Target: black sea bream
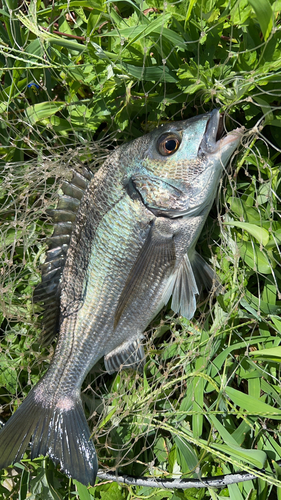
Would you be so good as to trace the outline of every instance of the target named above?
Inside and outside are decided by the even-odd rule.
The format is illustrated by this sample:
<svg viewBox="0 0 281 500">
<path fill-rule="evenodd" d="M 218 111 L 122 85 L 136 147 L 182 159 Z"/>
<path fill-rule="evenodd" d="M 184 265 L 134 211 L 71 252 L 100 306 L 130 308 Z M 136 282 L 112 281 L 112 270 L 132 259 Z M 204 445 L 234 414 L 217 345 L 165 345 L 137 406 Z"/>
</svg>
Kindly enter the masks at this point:
<svg viewBox="0 0 281 500">
<path fill-rule="evenodd" d="M 51 321 L 56 310 L 52 303 L 55 293 L 60 295 L 58 328 L 59 334 L 55 353 L 49 368 L 0 433 L 0 469 L 20 460 L 31 438 L 32 444 L 31 458 L 46 454 L 59 463 L 66 474 L 86 485 L 95 483 L 98 468 L 96 454 L 82 406 L 80 394 L 81 385 L 86 375 L 100 358 L 104 357 L 105 367 L 109 373 L 128 366 L 138 367 L 145 357 L 140 341 L 143 332 L 161 308 L 172 298 L 171 306 L 174 311 L 190 319 L 195 314 L 196 298 L 202 285 L 210 288 L 215 278 L 214 272 L 195 251 L 196 243 L 215 197 L 223 169 L 240 142 L 242 129 L 236 130 L 219 139 L 218 132 L 221 118 L 217 109 L 212 112 L 182 121 L 168 123 L 141 137 L 116 149 L 89 182 L 84 194 L 78 183 L 69 186 L 69 193 L 64 199 L 67 208 L 80 204 L 70 237 L 71 224 L 58 215 L 52 248 L 49 252 L 40 292 Z M 57 278 L 56 261 L 65 261 L 60 283 Z M 62 249 L 66 244 L 68 248 L 66 259 Z"/>
</svg>

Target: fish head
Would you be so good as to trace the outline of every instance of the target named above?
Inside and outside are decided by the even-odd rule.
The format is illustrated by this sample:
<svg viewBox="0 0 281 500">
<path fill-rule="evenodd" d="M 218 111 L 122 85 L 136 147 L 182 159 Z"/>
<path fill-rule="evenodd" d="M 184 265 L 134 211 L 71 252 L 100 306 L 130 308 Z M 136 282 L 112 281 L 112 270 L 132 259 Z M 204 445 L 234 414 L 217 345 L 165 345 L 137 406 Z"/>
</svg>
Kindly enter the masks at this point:
<svg viewBox="0 0 281 500">
<path fill-rule="evenodd" d="M 138 160 L 134 163 L 135 171 L 131 176 L 131 180 L 136 190 L 140 195 L 144 204 L 157 215 L 176 217 L 187 215 L 198 215 L 203 211 L 209 209 L 214 199 L 223 170 L 241 140 L 243 128 L 237 129 L 221 137 L 223 128 L 222 123 L 223 119 L 218 110 L 216 109 L 209 113 L 197 116 L 186 120 L 166 123 L 140 139 L 140 147 Z"/>
</svg>

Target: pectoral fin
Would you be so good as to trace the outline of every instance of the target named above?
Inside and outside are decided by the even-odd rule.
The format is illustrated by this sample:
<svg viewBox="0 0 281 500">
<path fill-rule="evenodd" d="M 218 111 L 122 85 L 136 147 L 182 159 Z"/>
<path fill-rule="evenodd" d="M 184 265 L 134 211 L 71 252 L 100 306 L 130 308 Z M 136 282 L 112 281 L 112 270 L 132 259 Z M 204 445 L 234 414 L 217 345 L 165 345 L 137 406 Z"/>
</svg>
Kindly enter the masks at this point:
<svg viewBox="0 0 281 500">
<path fill-rule="evenodd" d="M 118 304 L 116 309 L 114 327 L 116 328 L 122 315 L 131 303 L 137 298 L 142 296 L 150 291 L 160 277 L 166 275 L 166 273 L 172 272 L 176 260 L 174 243 L 172 230 L 169 233 L 169 225 L 165 222 L 158 221 L 152 223 L 146 239 L 129 274 L 123 290 L 120 296 Z"/>
<path fill-rule="evenodd" d="M 163 298 L 163 303 L 166 304 L 172 295 L 172 300 L 171 307 L 173 311 L 180 314 L 188 319 L 192 318 L 196 309 L 196 296 L 200 294 L 201 290 L 204 288 L 210 289 L 215 288 L 217 294 L 222 292 L 222 288 L 215 273 L 212 269 L 196 251 L 190 261 L 188 255 L 185 254 L 180 264 L 171 277 L 166 288 Z"/>
<path fill-rule="evenodd" d="M 167 285 L 163 298 L 164 305 L 166 304 L 172 295 L 172 300 L 171 307 L 173 311 L 180 314 L 188 319 L 192 318 L 196 309 L 196 296 L 199 293 L 194 274 L 187 254 L 185 254 L 180 264 L 171 277 Z"/>
<path fill-rule="evenodd" d="M 105 368 L 109 374 L 124 368 L 142 369 L 144 365 L 145 357 L 143 345 L 140 342 L 140 338 L 133 341 L 127 341 L 122 344 L 108 354 L 104 358 Z"/>
<path fill-rule="evenodd" d="M 199 292 L 199 294 L 204 287 L 208 290 L 214 289 L 216 295 L 222 293 L 223 289 L 222 285 L 221 285 L 215 272 L 200 255 L 195 251 L 191 260 L 191 264 L 197 285 Z"/>
</svg>

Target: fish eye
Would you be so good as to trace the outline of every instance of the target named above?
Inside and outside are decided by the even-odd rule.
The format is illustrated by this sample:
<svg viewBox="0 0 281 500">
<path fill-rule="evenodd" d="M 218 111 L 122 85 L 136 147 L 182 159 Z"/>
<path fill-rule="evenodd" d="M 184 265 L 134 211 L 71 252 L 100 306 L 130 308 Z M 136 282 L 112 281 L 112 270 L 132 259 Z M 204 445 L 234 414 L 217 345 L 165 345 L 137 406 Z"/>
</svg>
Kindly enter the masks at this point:
<svg viewBox="0 0 281 500">
<path fill-rule="evenodd" d="M 157 146 L 158 150 L 159 153 L 164 156 L 168 156 L 173 154 L 177 151 L 179 147 L 181 142 L 181 138 L 177 135 L 173 133 L 167 133 L 162 135 L 161 135 L 157 142 Z"/>
</svg>

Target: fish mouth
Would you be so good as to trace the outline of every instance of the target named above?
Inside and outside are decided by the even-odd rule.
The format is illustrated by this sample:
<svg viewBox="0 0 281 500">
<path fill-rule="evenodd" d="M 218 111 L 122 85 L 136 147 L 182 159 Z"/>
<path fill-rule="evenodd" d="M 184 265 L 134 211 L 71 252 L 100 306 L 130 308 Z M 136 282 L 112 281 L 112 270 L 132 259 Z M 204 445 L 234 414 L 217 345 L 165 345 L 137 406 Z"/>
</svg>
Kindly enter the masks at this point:
<svg viewBox="0 0 281 500">
<path fill-rule="evenodd" d="M 223 119 L 224 118 L 223 114 L 220 114 L 218 109 L 214 109 L 210 114 L 210 117 L 206 125 L 205 132 L 198 151 L 199 156 L 206 154 L 214 154 L 220 151 L 230 149 L 235 149 L 239 143 L 245 129 L 244 127 L 240 127 L 228 133 L 225 132 L 224 124 Z"/>
</svg>

